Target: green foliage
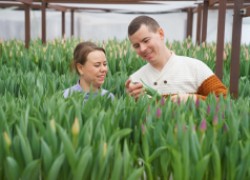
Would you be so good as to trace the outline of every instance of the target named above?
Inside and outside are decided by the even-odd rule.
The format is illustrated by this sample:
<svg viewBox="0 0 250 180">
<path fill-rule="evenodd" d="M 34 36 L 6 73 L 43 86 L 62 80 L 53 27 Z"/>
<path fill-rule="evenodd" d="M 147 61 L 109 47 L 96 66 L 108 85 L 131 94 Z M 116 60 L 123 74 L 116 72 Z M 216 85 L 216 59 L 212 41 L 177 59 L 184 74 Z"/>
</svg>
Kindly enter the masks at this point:
<svg viewBox="0 0 250 180">
<path fill-rule="evenodd" d="M 116 97 L 113 101 L 102 96 L 91 97 L 87 102 L 83 101 L 83 94 L 75 94 L 65 100 L 62 95 L 62 91 L 77 81 L 77 75 L 70 70 L 73 49 L 80 40 L 72 39 L 70 40 L 55 40 L 43 46 L 40 40 L 32 41 L 30 49 L 25 49 L 23 43 L 18 41 L 9 41 L 1 43 L 0 56 L 0 174 L 0 179 L 116 179 L 236 179 L 250 179 L 250 125 L 249 121 L 250 73 L 249 45 L 243 45 L 241 51 L 239 95 L 239 99 L 223 98 L 216 99 L 212 94 L 206 101 L 194 102 L 189 100 L 185 103 L 175 104 L 168 99 L 160 101 L 156 95 L 151 98 L 143 97 L 136 101 L 126 95 L 124 87 L 125 82 L 129 75 L 145 63 L 135 54 L 127 40 L 120 42 L 114 40 L 102 44 L 107 52 L 109 71 L 104 87 L 112 91 Z M 214 70 L 215 64 L 215 44 L 204 44 L 198 47 L 188 39 L 182 42 L 166 43 L 176 54 L 189 56 L 203 60 L 207 64 Z M 226 44 L 225 49 L 224 72 L 223 82 L 229 87 L 230 59 L 230 45 Z M 72 128 L 76 120 L 79 131 Z"/>
</svg>

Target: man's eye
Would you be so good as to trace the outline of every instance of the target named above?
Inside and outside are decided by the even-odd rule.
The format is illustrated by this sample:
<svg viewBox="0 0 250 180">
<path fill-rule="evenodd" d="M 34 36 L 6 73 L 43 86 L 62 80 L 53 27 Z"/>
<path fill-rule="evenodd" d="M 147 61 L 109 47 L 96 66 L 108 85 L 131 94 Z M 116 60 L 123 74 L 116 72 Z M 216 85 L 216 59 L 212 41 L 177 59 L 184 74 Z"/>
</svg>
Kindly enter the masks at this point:
<svg viewBox="0 0 250 180">
<path fill-rule="evenodd" d="M 139 48 L 139 45 L 135 45 L 133 46 L 135 49 Z"/>
</svg>

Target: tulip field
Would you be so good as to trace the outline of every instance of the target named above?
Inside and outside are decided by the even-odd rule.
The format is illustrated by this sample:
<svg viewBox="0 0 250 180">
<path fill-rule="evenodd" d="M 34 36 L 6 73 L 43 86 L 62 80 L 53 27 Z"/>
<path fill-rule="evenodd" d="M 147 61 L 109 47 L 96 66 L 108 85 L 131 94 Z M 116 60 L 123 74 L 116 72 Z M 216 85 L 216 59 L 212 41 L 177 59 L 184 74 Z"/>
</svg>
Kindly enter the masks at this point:
<svg viewBox="0 0 250 180">
<path fill-rule="evenodd" d="M 239 97 L 235 99 L 229 96 L 217 98 L 210 94 L 206 101 L 191 101 L 174 103 L 167 99 L 150 98 L 142 96 L 137 102 L 127 95 L 124 86 L 125 82 L 129 75 L 146 63 L 138 57 L 127 40 L 122 41 L 112 40 L 97 43 L 106 49 L 109 71 L 103 88 L 110 90 L 116 97 L 113 101 L 104 96 L 90 96 L 89 101 L 83 101 L 85 93 L 75 94 L 67 99 L 63 98 L 63 90 L 75 84 L 78 79 L 77 73 L 71 70 L 70 65 L 73 55 L 73 50 L 80 39 L 56 39 L 43 45 L 40 39 L 32 41 L 29 49 L 25 49 L 23 41 L 13 40 L 0 42 L 0 180 L 24 180 L 28 179 L 37 180 L 116 180 L 120 179 L 125 180 L 222 180 L 245 180 L 250 179 L 250 55 L 250 45 L 242 44 L 240 58 Z M 166 42 L 167 46 L 177 54 L 193 57 L 202 60 L 214 71 L 216 55 L 216 44 L 212 43 L 196 45 L 187 39 L 181 42 Z M 229 88 L 230 76 L 231 44 L 225 44 L 223 68 L 223 83 Z"/>
</svg>

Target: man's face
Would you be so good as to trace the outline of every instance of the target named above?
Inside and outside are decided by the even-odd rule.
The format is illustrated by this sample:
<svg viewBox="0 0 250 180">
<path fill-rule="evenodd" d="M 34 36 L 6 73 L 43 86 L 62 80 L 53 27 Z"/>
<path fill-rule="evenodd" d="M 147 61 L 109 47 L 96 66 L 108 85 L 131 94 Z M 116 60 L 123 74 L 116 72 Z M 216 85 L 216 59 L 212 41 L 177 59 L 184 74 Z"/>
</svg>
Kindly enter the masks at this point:
<svg viewBox="0 0 250 180">
<path fill-rule="evenodd" d="M 160 28 L 155 32 L 150 31 L 146 25 L 142 25 L 133 35 L 129 36 L 129 40 L 130 40 L 133 47 L 138 55 L 148 62 L 152 64 L 156 63 L 160 54 L 160 50 L 162 47 L 164 38 L 164 34 L 162 29 Z"/>
</svg>

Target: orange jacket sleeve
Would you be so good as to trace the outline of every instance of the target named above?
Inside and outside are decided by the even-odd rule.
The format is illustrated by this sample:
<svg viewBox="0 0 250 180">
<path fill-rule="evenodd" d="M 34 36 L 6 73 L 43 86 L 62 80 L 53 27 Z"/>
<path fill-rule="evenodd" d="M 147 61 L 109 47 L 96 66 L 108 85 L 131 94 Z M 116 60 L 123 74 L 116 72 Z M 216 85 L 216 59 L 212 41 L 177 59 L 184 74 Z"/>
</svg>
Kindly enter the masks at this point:
<svg viewBox="0 0 250 180">
<path fill-rule="evenodd" d="M 212 93 L 216 95 L 217 97 L 221 95 L 223 95 L 225 97 L 227 94 L 227 89 L 223 83 L 221 81 L 216 75 L 212 75 L 203 82 L 198 89 L 197 93 L 197 97 L 202 99 L 205 100 L 208 95 Z"/>
</svg>

